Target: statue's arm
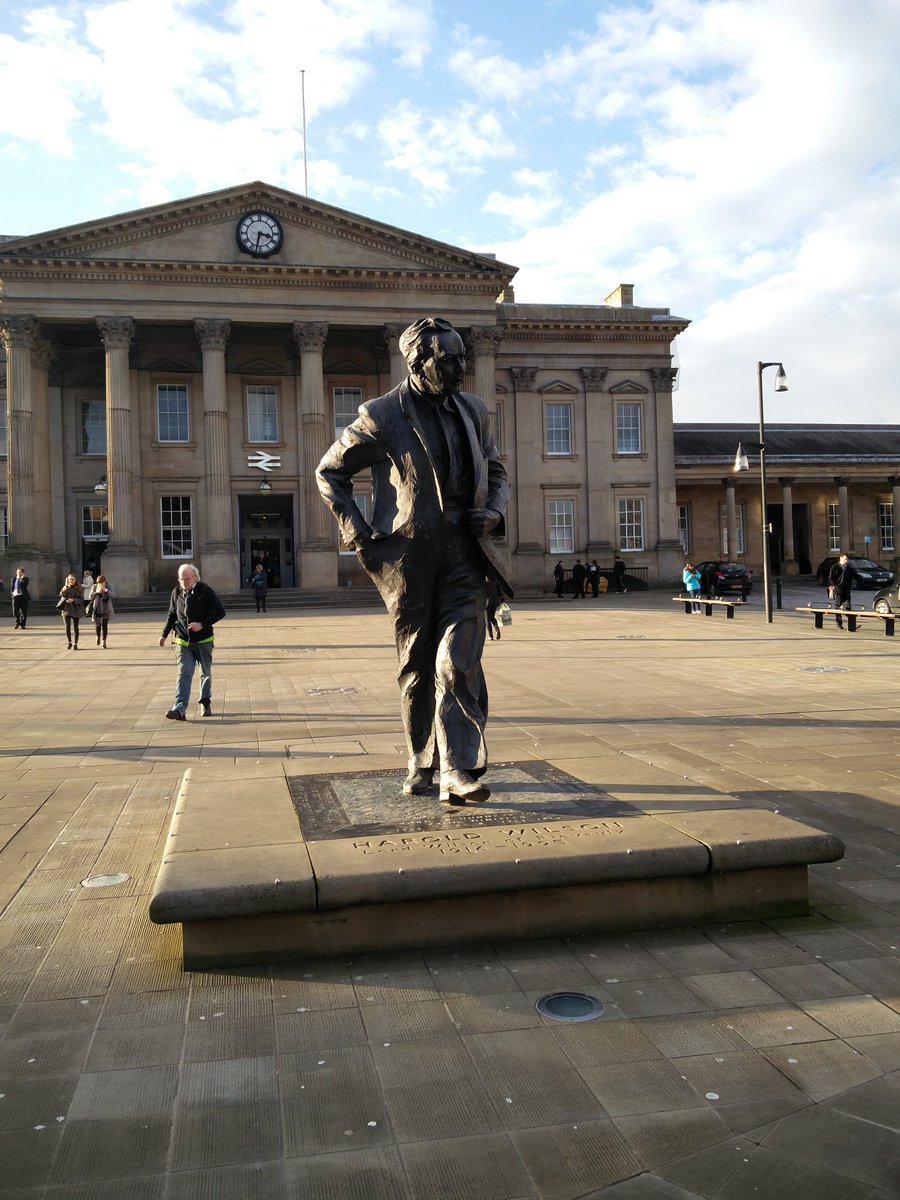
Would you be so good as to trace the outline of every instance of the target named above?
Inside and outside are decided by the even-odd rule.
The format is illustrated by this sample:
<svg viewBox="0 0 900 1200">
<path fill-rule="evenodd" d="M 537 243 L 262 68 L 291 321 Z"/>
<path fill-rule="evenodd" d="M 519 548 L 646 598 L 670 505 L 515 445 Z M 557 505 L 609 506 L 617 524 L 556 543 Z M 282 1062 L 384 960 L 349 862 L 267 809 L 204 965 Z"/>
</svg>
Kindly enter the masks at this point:
<svg viewBox="0 0 900 1200">
<path fill-rule="evenodd" d="M 338 522 L 343 540 L 349 545 L 356 546 L 372 537 L 372 530 L 354 500 L 352 480 L 355 475 L 385 458 L 385 451 L 371 423 L 361 416 L 345 429 L 340 439 L 326 452 L 316 471 L 316 480 L 321 495 Z"/>
</svg>

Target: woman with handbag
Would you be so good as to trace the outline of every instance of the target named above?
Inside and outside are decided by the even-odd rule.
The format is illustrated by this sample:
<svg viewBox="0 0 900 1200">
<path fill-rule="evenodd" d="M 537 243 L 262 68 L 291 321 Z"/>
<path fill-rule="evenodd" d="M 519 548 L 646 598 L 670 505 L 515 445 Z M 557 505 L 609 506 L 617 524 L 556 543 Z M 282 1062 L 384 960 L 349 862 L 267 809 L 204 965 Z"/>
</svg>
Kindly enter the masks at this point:
<svg viewBox="0 0 900 1200">
<path fill-rule="evenodd" d="M 59 594 L 59 600 L 57 607 L 60 611 L 65 623 L 67 640 L 67 649 L 74 650 L 78 649 L 80 619 L 84 616 L 85 610 L 82 587 L 74 574 L 69 574 Z"/>
<path fill-rule="evenodd" d="M 87 615 L 93 619 L 95 625 L 97 646 L 101 645 L 105 649 L 107 645 L 108 622 L 114 615 L 112 593 L 105 576 L 98 575 L 96 582 L 91 589 L 87 607 Z"/>
</svg>

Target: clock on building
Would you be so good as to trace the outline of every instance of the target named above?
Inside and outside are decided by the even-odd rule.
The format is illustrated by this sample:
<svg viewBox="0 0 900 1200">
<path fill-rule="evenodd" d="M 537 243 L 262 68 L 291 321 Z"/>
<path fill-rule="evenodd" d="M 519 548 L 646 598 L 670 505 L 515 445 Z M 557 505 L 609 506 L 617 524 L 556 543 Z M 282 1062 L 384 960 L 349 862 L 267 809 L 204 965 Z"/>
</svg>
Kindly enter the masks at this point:
<svg viewBox="0 0 900 1200">
<path fill-rule="evenodd" d="M 268 257 L 281 249 L 284 235 L 282 225 L 275 216 L 266 211 L 256 210 L 246 214 L 239 219 L 236 229 L 236 238 L 239 249 L 243 252 L 259 258 Z"/>
</svg>

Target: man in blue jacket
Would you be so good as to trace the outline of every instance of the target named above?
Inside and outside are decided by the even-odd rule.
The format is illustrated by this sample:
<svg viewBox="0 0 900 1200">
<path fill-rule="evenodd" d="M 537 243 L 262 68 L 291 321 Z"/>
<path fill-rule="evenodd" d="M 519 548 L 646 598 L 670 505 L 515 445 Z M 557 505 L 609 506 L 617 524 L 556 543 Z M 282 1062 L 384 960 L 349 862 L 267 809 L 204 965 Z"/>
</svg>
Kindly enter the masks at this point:
<svg viewBox="0 0 900 1200">
<path fill-rule="evenodd" d="M 196 566 L 185 563 L 178 568 L 178 585 L 172 592 L 168 614 L 159 643 L 163 647 L 170 632 L 174 633 L 177 663 L 176 694 L 173 706 L 165 715 L 169 720 L 184 721 L 195 668 L 199 664 L 201 683 L 199 705 L 203 717 L 211 716 L 212 662 L 214 638 L 213 626 L 227 614 L 215 590 L 201 582 Z"/>
</svg>

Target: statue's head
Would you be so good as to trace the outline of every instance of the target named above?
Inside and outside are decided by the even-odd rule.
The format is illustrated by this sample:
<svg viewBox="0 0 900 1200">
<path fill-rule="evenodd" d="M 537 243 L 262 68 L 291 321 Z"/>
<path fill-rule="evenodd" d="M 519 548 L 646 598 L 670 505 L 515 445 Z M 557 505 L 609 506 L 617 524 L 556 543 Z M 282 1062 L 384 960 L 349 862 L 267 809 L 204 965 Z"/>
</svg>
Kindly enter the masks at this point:
<svg viewBox="0 0 900 1200">
<path fill-rule="evenodd" d="M 445 395 L 460 391 L 465 371 L 465 351 L 462 339 L 449 321 L 439 317 L 425 317 L 413 323 L 400 336 L 399 347 L 410 373 L 418 387 L 423 391 L 433 395 Z"/>
</svg>

